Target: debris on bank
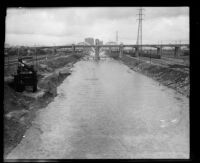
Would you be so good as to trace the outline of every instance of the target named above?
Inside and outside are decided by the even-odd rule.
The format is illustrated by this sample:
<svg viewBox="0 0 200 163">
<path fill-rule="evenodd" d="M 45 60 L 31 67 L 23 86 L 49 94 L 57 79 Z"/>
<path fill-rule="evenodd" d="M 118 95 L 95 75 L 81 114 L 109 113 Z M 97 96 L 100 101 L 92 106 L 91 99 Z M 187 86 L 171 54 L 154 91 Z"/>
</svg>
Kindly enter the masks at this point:
<svg viewBox="0 0 200 163">
<path fill-rule="evenodd" d="M 141 72 L 141 73 L 153 78 L 154 79 L 159 82 L 168 87 L 173 89 L 187 97 L 191 96 L 190 95 L 190 83 L 189 74 L 186 72 L 176 70 L 171 68 L 163 67 L 158 65 L 154 65 L 138 59 L 124 55 L 122 59 L 121 60 L 132 69 L 135 71 Z"/>
<path fill-rule="evenodd" d="M 27 128 L 29 128 L 37 110 L 43 108 L 49 104 L 57 94 L 57 88 L 70 73 L 70 69 L 74 63 L 78 61 L 82 56 L 78 54 L 74 55 L 64 56 L 56 58 L 49 60 L 43 60 L 39 62 L 37 66 L 38 76 L 38 90 L 36 93 L 32 93 L 32 91 L 25 91 L 21 93 L 15 91 L 13 87 L 13 81 L 11 76 L 5 78 L 4 81 L 4 156 L 6 156 L 21 140 Z"/>
</svg>

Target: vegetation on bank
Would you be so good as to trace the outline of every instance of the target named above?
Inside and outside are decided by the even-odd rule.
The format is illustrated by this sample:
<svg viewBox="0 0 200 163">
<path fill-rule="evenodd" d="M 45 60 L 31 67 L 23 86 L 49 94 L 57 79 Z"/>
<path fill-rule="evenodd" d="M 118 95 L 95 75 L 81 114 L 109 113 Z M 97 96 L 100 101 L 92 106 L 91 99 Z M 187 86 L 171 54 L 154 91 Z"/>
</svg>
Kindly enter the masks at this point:
<svg viewBox="0 0 200 163">
<path fill-rule="evenodd" d="M 185 72 L 176 70 L 171 68 L 163 67 L 158 65 L 154 65 L 138 59 L 124 55 L 122 59 L 121 60 L 132 69 L 135 71 L 141 72 L 141 73 L 146 75 L 154 79 L 164 85 L 177 91 L 185 96 L 189 97 L 190 95 L 190 81 L 189 74 Z"/>
<path fill-rule="evenodd" d="M 21 93 L 17 92 L 13 89 L 13 82 L 12 77 L 5 81 L 4 82 L 4 157 L 21 141 L 26 130 L 29 128 L 37 110 L 43 108 L 49 104 L 57 94 L 57 88 L 68 75 L 70 75 L 70 70 L 69 72 L 70 67 L 83 56 L 79 54 L 74 54 L 76 55 L 63 56 L 59 58 L 55 58 L 51 60 L 40 61 L 38 64 L 38 76 L 39 80 L 38 85 L 38 92 L 34 93 L 30 93 L 29 91 Z M 68 67 L 66 71 L 59 71 L 59 69 L 64 67 Z"/>
</svg>

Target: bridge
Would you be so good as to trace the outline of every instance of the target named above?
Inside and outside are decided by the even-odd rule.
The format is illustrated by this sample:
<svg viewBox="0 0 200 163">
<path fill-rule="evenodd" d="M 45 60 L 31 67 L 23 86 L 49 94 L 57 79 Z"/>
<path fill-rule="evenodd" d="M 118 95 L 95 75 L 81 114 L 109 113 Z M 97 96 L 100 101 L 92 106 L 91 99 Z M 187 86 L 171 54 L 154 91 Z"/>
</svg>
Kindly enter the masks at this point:
<svg viewBox="0 0 200 163">
<path fill-rule="evenodd" d="M 123 49 L 126 47 L 130 47 L 135 49 L 135 52 L 136 56 L 139 56 L 140 49 L 146 47 L 152 48 L 156 48 L 157 50 L 157 54 L 161 56 L 162 48 L 169 47 L 174 48 L 175 52 L 175 56 L 179 56 L 181 51 L 181 47 L 185 47 L 189 48 L 191 46 L 188 44 L 142 44 L 144 45 L 129 44 L 111 45 L 100 45 L 97 43 L 94 45 L 79 45 L 71 44 L 73 45 L 56 46 L 46 46 L 34 47 L 37 49 L 43 49 L 50 48 L 55 50 L 65 48 L 71 48 L 73 53 L 75 52 L 76 48 L 94 48 L 95 50 L 95 58 L 99 58 L 100 49 L 103 48 L 108 48 L 111 53 L 111 48 L 115 47 L 116 48 L 118 49 L 119 53 L 119 57 L 122 57 L 123 55 Z"/>
<path fill-rule="evenodd" d="M 72 51 L 72 53 L 75 53 L 76 49 L 81 48 L 90 48 L 94 49 L 95 53 L 95 58 L 98 59 L 99 59 L 99 54 L 101 50 L 103 50 L 108 49 L 111 54 L 111 48 L 116 48 L 119 53 L 119 55 L 120 59 L 123 55 L 124 48 L 128 47 L 134 49 L 136 57 L 138 57 L 140 52 L 142 48 L 153 48 L 157 49 L 157 55 L 161 55 L 162 53 L 162 48 L 171 47 L 169 48 L 174 48 L 174 52 L 175 56 L 179 56 L 181 51 L 181 47 L 185 47 L 190 48 L 190 45 L 188 44 L 145 44 L 141 45 L 131 44 L 118 44 L 108 45 L 110 44 L 99 45 L 97 41 L 95 45 L 91 45 L 84 43 L 68 45 L 56 46 L 46 46 L 30 47 L 30 49 L 36 49 L 34 50 L 44 49 L 52 49 L 56 51 L 59 49 L 69 49 L 69 47 Z"/>
</svg>

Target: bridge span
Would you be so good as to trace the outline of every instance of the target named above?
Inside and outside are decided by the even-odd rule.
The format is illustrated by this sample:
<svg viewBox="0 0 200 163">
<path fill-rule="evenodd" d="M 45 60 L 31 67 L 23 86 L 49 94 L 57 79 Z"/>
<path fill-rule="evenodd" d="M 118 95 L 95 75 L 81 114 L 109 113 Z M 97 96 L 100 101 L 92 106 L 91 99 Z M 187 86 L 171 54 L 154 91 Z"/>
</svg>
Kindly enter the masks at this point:
<svg viewBox="0 0 200 163">
<path fill-rule="evenodd" d="M 169 47 L 174 48 L 175 52 L 175 56 L 179 56 L 181 51 L 181 47 L 185 47 L 189 48 L 191 46 L 188 44 L 146 44 L 140 45 L 132 44 L 128 44 L 110 45 L 99 45 L 97 42 L 96 45 L 79 45 L 71 44 L 73 45 L 56 46 L 49 46 L 35 47 L 38 49 L 48 48 L 52 48 L 56 50 L 56 49 L 65 48 L 72 48 L 72 51 L 75 52 L 75 49 L 78 48 L 94 48 L 95 50 L 95 58 L 98 59 L 99 57 L 99 53 L 101 48 L 108 48 L 111 53 L 111 48 L 116 47 L 114 48 L 118 48 L 119 52 L 119 57 L 122 57 L 123 55 L 123 49 L 126 47 L 130 47 L 135 49 L 135 53 L 137 57 L 138 55 L 139 57 L 140 49 L 144 47 L 155 48 L 157 49 L 157 54 L 160 55 L 161 55 L 162 51 L 162 48 L 167 47 Z"/>
<path fill-rule="evenodd" d="M 99 56 L 100 50 L 107 49 L 111 52 L 111 48 L 117 48 L 117 49 L 119 52 L 119 57 L 122 57 L 123 55 L 124 48 L 128 47 L 134 49 L 135 49 L 135 53 L 136 57 L 138 57 L 143 48 L 153 48 L 157 49 L 157 55 L 162 55 L 162 49 L 167 47 L 174 48 L 174 52 L 175 56 L 180 56 L 181 51 L 181 47 L 185 47 L 190 48 L 190 45 L 188 44 L 146 44 L 140 45 L 132 44 L 128 44 L 110 45 L 100 45 L 97 43 L 94 45 L 84 45 L 74 44 L 70 45 L 54 46 L 44 46 L 30 47 L 31 50 L 32 48 L 37 50 L 42 49 L 54 49 L 55 51 L 59 49 L 72 49 L 73 54 L 76 50 L 76 48 L 81 48 L 85 49 L 86 48 L 90 48 L 94 49 L 95 53 L 95 58 L 98 59 L 99 59 Z"/>
</svg>

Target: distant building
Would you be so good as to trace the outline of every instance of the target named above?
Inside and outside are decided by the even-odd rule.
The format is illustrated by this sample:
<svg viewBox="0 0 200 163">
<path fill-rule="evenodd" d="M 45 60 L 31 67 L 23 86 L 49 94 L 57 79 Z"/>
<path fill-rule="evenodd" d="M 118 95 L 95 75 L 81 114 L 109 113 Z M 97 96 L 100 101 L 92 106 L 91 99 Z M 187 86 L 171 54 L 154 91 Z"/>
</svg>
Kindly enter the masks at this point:
<svg viewBox="0 0 200 163">
<path fill-rule="evenodd" d="M 110 41 L 105 44 L 109 45 L 117 45 L 117 43 L 113 41 Z"/>
<path fill-rule="evenodd" d="M 85 42 L 90 44 L 93 45 L 94 45 L 94 39 L 92 38 L 85 38 Z"/>
<path fill-rule="evenodd" d="M 95 39 L 95 44 L 99 44 L 99 39 Z"/>
<path fill-rule="evenodd" d="M 99 41 L 99 45 L 103 45 L 103 41 Z"/>
<path fill-rule="evenodd" d="M 103 41 L 98 40 L 100 39 L 95 39 L 95 44 L 98 43 L 98 45 L 103 45 Z"/>
</svg>

